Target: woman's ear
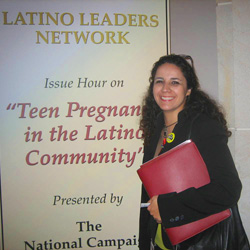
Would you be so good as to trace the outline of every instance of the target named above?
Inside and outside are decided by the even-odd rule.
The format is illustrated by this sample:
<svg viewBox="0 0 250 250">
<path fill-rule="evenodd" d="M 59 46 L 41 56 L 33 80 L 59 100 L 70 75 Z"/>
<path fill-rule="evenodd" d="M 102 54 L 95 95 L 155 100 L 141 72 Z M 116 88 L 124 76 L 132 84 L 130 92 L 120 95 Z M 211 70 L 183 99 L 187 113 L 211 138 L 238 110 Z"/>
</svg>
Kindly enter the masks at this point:
<svg viewBox="0 0 250 250">
<path fill-rule="evenodd" d="M 191 88 L 187 90 L 186 96 L 189 96 L 191 93 L 192 89 Z"/>
</svg>

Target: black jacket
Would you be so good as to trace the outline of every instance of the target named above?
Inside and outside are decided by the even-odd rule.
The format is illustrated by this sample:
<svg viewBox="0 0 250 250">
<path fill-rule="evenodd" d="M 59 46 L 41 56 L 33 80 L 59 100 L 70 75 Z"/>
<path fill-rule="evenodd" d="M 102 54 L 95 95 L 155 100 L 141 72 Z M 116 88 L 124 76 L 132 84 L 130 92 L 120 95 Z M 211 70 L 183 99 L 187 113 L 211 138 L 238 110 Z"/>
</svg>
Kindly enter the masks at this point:
<svg viewBox="0 0 250 250">
<path fill-rule="evenodd" d="M 191 138 L 195 143 L 201 154 L 207 166 L 211 181 L 209 184 L 197 189 L 191 188 L 177 194 L 177 193 L 159 195 L 158 200 L 159 209 L 163 224 L 165 228 L 178 226 L 189 223 L 215 213 L 222 211 L 235 205 L 239 199 L 242 187 L 231 154 L 227 145 L 228 139 L 225 131 L 218 122 L 201 113 L 195 120 L 192 126 L 191 133 Z M 156 223 L 152 218 L 146 208 L 142 208 L 140 214 L 139 248 L 143 250 L 149 249 L 150 243 L 150 238 L 154 239 L 156 227 Z M 188 117 L 182 112 L 179 112 L 178 121 L 173 131 L 175 138 L 172 143 L 167 143 L 161 152 L 162 154 L 186 140 L 191 126 L 191 121 L 198 115 L 194 113 Z M 150 141 L 149 146 L 144 147 L 144 154 L 143 163 L 153 158 L 154 156 L 159 137 L 164 125 L 163 113 L 158 116 L 155 132 Z M 142 191 L 141 202 L 147 202 L 149 198 L 143 186 Z M 165 235 L 163 235 L 165 243 L 169 242 Z"/>
</svg>

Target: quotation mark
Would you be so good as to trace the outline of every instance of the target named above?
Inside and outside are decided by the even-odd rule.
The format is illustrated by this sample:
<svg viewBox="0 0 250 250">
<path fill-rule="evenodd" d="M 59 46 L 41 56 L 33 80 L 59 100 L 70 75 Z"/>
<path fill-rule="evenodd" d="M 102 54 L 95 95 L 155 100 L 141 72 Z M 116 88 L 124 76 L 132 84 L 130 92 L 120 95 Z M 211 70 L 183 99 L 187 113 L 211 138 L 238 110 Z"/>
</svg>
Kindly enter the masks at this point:
<svg viewBox="0 0 250 250">
<path fill-rule="evenodd" d="M 7 110 L 14 110 L 16 107 L 16 103 L 13 104 L 11 103 L 7 106 Z"/>
</svg>

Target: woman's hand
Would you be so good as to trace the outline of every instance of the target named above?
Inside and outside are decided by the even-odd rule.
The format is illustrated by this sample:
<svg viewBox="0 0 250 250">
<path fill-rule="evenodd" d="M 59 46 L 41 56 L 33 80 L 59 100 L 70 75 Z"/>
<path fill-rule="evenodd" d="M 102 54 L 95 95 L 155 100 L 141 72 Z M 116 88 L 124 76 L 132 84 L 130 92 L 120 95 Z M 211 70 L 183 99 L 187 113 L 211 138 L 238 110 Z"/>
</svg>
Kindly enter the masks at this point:
<svg viewBox="0 0 250 250">
<path fill-rule="evenodd" d="M 154 196 L 148 201 L 150 204 L 147 209 L 156 221 L 158 223 L 162 223 L 162 222 L 159 211 L 158 204 L 157 200 L 158 196 Z"/>
</svg>

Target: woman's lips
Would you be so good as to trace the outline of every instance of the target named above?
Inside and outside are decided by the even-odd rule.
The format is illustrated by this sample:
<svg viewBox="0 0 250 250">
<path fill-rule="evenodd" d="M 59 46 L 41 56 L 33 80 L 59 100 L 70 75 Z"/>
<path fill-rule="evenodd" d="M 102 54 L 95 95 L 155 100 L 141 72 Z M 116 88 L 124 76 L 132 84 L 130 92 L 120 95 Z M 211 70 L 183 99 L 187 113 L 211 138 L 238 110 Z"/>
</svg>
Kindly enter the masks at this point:
<svg viewBox="0 0 250 250">
<path fill-rule="evenodd" d="M 162 96 L 161 99 L 164 101 L 170 101 L 174 99 L 174 97 L 166 97 Z"/>
</svg>

